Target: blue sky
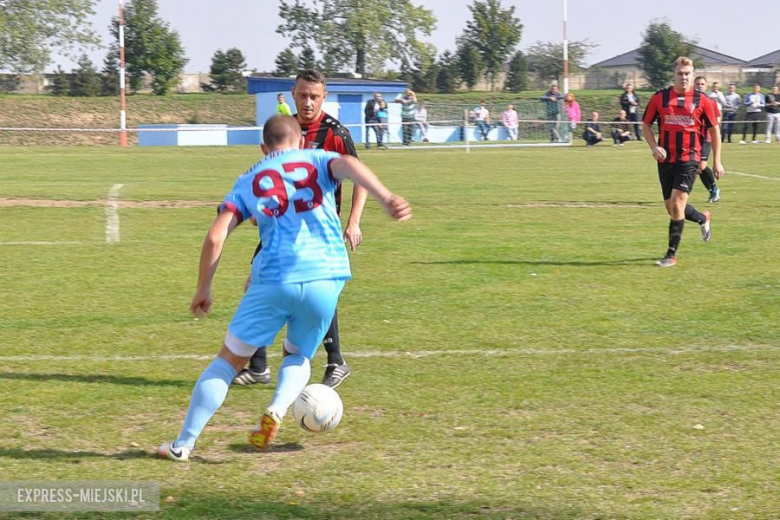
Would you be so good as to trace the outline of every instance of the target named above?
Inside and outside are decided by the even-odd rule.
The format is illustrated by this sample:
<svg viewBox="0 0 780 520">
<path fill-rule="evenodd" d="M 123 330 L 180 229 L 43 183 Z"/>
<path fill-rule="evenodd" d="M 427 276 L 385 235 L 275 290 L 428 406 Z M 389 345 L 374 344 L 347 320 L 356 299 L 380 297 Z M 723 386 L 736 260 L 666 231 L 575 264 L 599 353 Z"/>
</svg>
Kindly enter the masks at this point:
<svg viewBox="0 0 780 520">
<path fill-rule="evenodd" d="M 568 0 L 570 41 L 587 39 L 600 45 L 586 60 L 591 64 L 631 50 L 641 44 L 641 34 L 651 20 L 668 21 L 674 29 L 698 40 L 700 45 L 746 61 L 780 48 L 780 20 L 770 6 L 777 0 L 763 0 L 753 3 L 755 9 L 746 12 L 741 3 L 734 0 L 711 0 L 680 2 L 639 2 L 635 0 Z M 249 69 L 273 71 L 275 56 L 287 46 L 287 42 L 274 31 L 280 22 L 277 0 L 158 0 L 160 16 L 180 33 L 189 61 L 185 72 L 208 72 L 212 56 L 217 49 L 239 48 L 246 56 Z M 563 0 L 502 0 L 504 7 L 513 5 L 524 26 L 520 49 L 525 49 L 537 41 L 560 41 L 562 37 Z M 418 5 L 423 4 L 434 12 L 438 20 L 437 28 L 429 39 L 441 52 L 455 47 L 455 38 L 460 35 L 470 15 L 468 8 L 472 0 L 413 0 Z M 99 0 L 91 23 L 104 41 L 108 43 L 110 18 L 118 12 L 118 0 Z M 105 50 L 87 52 L 94 62 L 101 67 Z M 66 70 L 75 67 L 69 59 L 56 58 Z M 686 3 L 690 8 L 678 9 L 676 5 Z"/>
</svg>

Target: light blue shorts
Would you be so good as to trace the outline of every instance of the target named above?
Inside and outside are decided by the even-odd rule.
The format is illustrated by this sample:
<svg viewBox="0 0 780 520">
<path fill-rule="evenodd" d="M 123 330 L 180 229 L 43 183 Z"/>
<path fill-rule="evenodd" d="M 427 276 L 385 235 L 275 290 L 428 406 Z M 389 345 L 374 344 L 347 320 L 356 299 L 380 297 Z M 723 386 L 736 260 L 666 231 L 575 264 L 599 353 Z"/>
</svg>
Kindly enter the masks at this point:
<svg viewBox="0 0 780 520">
<path fill-rule="evenodd" d="M 345 285 L 345 279 L 285 284 L 251 284 L 241 301 L 229 325 L 224 344 L 236 355 L 246 357 L 252 356 L 257 348 L 272 345 L 278 332 L 287 324 L 287 339 L 291 348 L 309 359 L 313 358 L 329 327 L 335 313 L 339 296 Z"/>
</svg>

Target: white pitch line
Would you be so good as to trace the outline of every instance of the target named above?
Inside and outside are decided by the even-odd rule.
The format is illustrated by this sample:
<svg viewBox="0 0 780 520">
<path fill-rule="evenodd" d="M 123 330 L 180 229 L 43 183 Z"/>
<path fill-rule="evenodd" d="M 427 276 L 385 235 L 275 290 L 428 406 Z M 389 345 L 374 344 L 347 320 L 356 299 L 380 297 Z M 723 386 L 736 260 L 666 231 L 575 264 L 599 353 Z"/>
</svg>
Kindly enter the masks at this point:
<svg viewBox="0 0 780 520">
<path fill-rule="evenodd" d="M 417 359 L 427 357 L 456 355 L 461 356 L 477 355 L 482 356 L 551 356 L 563 355 L 568 356 L 584 355 L 588 356 L 597 355 L 647 354 L 678 355 L 701 353 L 736 352 L 755 352 L 780 351 L 780 346 L 732 346 L 714 347 L 640 348 L 567 349 L 485 349 L 424 350 L 418 351 L 376 351 L 348 352 L 348 358 L 384 358 Z M 198 355 L 190 354 L 172 355 L 116 356 L 74 355 L 70 356 L 40 355 L 0 356 L 0 362 L 12 362 L 71 361 L 118 362 L 164 361 L 177 360 L 209 360 L 215 357 L 217 353 L 210 355 Z M 279 357 L 278 353 L 268 352 L 269 357 Z"/>
<path fill-rule="evenodd" d="M 119 192 L 123 185 L 121 184 L 114 184 L 109 191 L 105 209 L 106 217 L 106 242 L 110 244 L 113 243 L 117 243 L 120 241 L 119 226 L 119 220 L 118 209 L 119 205 L 118 200 Z"/>
<path fill-rule="evenodd" d="M 749 177 L 767 180 L 776 181 L 780 181 L 780 178 L 776 178 L 747 173 L 734 171 L 727 171 L 727 174 L 732 174 Z"/>
</svg>

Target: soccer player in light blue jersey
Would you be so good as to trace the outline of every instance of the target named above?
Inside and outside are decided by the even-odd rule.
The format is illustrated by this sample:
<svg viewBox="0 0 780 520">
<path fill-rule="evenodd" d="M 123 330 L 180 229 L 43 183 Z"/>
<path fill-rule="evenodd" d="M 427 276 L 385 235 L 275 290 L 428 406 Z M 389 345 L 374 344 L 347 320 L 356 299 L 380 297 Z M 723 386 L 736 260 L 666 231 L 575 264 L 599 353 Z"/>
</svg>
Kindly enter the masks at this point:
<svg viewBox="0 0 780 520">
<path fill-rule="evenodd" d="M 251 217 L 256 219 L 263 245 L 260 255 L 253 262 L 251 282 L 228 328 L 223 347 L 195 384 L 189 408 L 180 434 L 176 440 L 159 446 L 158 456 L 178 461 L 186 461 L 206 424 L 224 401 L 233 378 L 258 348 L 272 343 L 277 333 L 287 324 L 287 331 L 276 391 L 257 428 L 250 433 L 250 443 L 265 449 L 274 438 L 288 409 L 309 381 L 311 370 L 310 363 L 329 326 L 344 284 L 351 276 L 349 262 L 335 205 L 334 192 L 343 179 L 350 178 L 377 199 L 392 218 L 404 222 L 413 216 L 407 201 L 389 191 L 372 171 L 355 158 L 321 150 L 304 150 L 300 127 L 294 117 L 274 115 L 264 126 L 262 147 L 265 157 L 239 178 L 220 207 L 220 211 L 208 233 L 202 248 L 197 289 L 189 308 L 197 317 L 207 313 L 212 305 L 211 286 L 226 239 L 236 226 Z"/>
</svg>

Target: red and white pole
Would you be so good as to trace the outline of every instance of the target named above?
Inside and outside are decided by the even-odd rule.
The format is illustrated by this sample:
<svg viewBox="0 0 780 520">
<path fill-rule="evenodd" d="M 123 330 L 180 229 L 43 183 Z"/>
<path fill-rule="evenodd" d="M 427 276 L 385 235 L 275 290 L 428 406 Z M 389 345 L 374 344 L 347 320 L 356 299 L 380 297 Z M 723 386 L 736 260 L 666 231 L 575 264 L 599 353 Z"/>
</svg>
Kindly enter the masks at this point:
<svg viewBox="0 0 780 520">
<path fill-rule="evenodd" d="M 566 94 L 569 92 L 569 72 L 568 49 L 568 4 L 567 0 L 564 0 L 563 5 L 564 12 L 563 15 L 563 93 Z"/>
<path fill-rule="evenodd" d="M 126 113 L 126 102 L 125 71 L 125 57 L 124 34 L 124 0 L 119 0 L 119 71 L 120 93 L 120 129 L 119 142 L 120 146 L 127 147 Z"/>
</svg>

